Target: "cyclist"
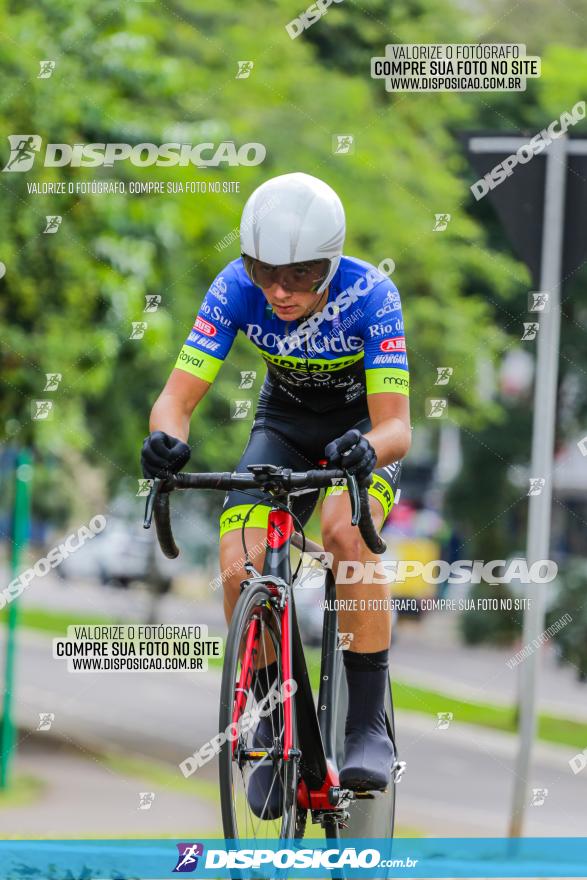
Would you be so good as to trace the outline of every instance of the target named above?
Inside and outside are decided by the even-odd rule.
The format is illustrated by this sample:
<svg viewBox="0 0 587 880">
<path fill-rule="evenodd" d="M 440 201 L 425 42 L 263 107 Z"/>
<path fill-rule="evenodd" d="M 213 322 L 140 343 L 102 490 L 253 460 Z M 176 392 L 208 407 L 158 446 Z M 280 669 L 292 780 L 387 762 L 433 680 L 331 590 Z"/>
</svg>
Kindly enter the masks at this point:
<svg viewBox="0 0 587 880">
<path fill-rule="evenodd" d="M 400 297 L 388 275 L 364 261 L 342 255 L 346 220 L 340 198 L 325 182 L 304 173 L 290 173 L 270 179 L 256 189 L 245 204 L 240 227 L 241 257 L 229 263 L 209 288 L 176 365 L 150 416 L 150 434 L 143 445 L 142 460 L 144 475 L 152 478 L 168 470 L 177 472 L 188 463 L 190 417 L 215 378 L 239 329 L 256 345 L 268 366 L 248 443 L 235 470 L 244 472 L 249 463 L 270 463 L 307 471 L 324 459 L 368 484 L 372 514 L 379 529 L 389 513 L 398 484 L 400 463 L 410 447 L 409 380 Z M 389 784 L 394 758 L 393 747 L 385 723 L 384 700 L 388 674 L 391 617 L 375 600 L 389 596 L 386 584 L 337 584 L 340 631 L 353 634 L 349 649 L 343 652 L 349 697 L 340 785 L 355 790 L 382 790 Z M 220 563 L 223 576 L 225 613 L 229 621 L 243 580 L 241 530 L 244 519 L 255 502 L 250 492 L 228 492 L 220 519 Z M 346 489 L 327 489 L 321 513 L 322 544 L 334 557 L 334 572 L 341 561 L 376 562 L 350 521 L 350 501 Z M 272 770 L 261 762 L 252 773 L 247 794 L 253 812 L 265 819 L 279 817 L 280 793 L 275 785 L 266 804 L 266 792 L 271 789 Z M 247 523 L 247 546 L 263 547 L 269 507 L 258 505 Z M 293 511 L 303 525 L 309 520 L 319 492 L 307 492 L 293 498 Z M 255 734 L 258 746 L 271 745 L 270 721 L 262 719 Z M 272 664 L 264 668 L 268 682 L 276 677 L 277 668 Z"/>
</svg>

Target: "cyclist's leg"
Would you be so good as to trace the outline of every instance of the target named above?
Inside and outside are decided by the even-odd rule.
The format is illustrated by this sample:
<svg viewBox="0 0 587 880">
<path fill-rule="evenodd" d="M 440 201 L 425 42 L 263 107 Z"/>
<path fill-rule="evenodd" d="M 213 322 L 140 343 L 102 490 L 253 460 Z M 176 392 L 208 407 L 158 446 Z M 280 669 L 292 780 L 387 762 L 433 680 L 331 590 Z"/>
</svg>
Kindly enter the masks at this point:
<svg viewBox="0 0 587 880">
<path fill-rule="evenodd" d="M 232 612 L 240 594 L 240 582 L 248 576 L 243 566 L 245 561 L 242 540 L 242 528 L 246 515 L 251 511 L 245 530 L 245 541 L 249 555 L 257 570 L 262 571 L 265 553 L 265 542 L 270 504 L 255 505 L 263 496 L 259 490 L 249 492 L 231 491 L 226 495 L 220 520 L 220 562 L 221 576 L 224 588 L 224 608 L 227 621 L 231 618 Z M 276 428 L 264 426 L 254 427 L 245 450 L 235 470 L 244 473 L 248 464 L 266 463 L 290 467 L 295 470 L 306 470 L 316 465 L 301 452 Z M 292 510 L 303 525 L 308 521 L 320 494 L 316 491 L 294 496 L 292 500 Z"/>
<path fill-rule="evenodd" d="M 389 597 L 389 584 L 379 582 L 383 579 L 379 571 L 376 576 L 377 583 L 364 583 L 362 573 L 368 563 L 376 565 L 382 558 L 371 552 L 364 543 L 357 527 L 351 525 L 351 508 L 348 490 L 336 495 L 336 490 L 328 489 L 322 508 L 322 536 L 325 549 L 333 554 L 333 571 L 338 575 L 336 593 L 338 599 L 346 600 L 346 605 L 337 613 L 340 632 L 353 632 L 353 637 L 350 650 L 359 652 L 378 651 L 388 648 L 391 638 L 391 612 L 378 601 Z M 393 507 L 394 487 L 397 483 L 384 468 L 379 468 L 374 472 L 369 492 L 369 499 L 373 521 L 379 531 Z M 367 605 L 360 609 L 360 600 L 365 600 Z M 344 583 L 345 580 L 355 580 L 355 583 Z"/>
<path fill-rule="evenodd" d="M 349 696 L 347 720 L 345 731 L 345 758 L 340 775 L 341 785 L 359 790 L 385 788 L 389 782 L 394 758 L 393 746 L 387 732 L 384 702 L 388 679 L 388 654 L 391 630 L 391 611 L 380 601 L 389 598 L 389 584 L 369 582 L 374 578 L 361 575 L 356 584 L 343 584 L 346 569 L 352 575 L 356 568 L 340 564 L 356 562 L 364 567 L 366 562 L 375 565 L 381 559 L 370 552 L 361 539 L 358 529 L 350 525 L 350 501 L 346 490 L 337 495 L 328 489 L 322 512 L 323 543 L 326 549 L 334 555 L 334 572 L 338 574 L 337 599 L 346 600 L 347 606 L 338 612 L 340 631 L 353 634 L 349 649 L 343 653 Z M 380 528 L 390 512 L 399 479 L 400 466 L 396 464 L 375 471 L 369 492 L 371 509 L 376 526 Z M 369 430 L 369 422 L 354 425 L 364 431 Z"/>
</svg>

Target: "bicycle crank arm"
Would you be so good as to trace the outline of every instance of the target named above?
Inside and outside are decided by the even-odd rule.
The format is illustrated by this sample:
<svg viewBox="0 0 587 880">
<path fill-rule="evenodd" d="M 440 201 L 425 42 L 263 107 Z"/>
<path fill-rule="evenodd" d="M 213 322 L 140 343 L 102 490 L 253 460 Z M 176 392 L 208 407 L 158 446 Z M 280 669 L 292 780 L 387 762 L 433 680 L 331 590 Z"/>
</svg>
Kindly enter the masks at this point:
<svg viewBox="0 0 587 880">
<path fill-rule="evenodd" d="M 328 792 L 328 801 L 333 807 L 342 808 L 346 807 L 353 799 L 354 801 L 359 793 L 354 792 L 350 790 L 341 788 L 337 786 L 332 786 Z"/>
<path fill-rule="evenodd" d="M 387 789 L 375 791 L 354 791 L 332 787 L 329 791 L 328 797 L 331 804 L 336 807 L 343 806 L 347 806 L 350 802 L 359 800 L 378 799 L 386 793 Z M 403 771 L 402 769 L 400 776 Z"/>
</svg>

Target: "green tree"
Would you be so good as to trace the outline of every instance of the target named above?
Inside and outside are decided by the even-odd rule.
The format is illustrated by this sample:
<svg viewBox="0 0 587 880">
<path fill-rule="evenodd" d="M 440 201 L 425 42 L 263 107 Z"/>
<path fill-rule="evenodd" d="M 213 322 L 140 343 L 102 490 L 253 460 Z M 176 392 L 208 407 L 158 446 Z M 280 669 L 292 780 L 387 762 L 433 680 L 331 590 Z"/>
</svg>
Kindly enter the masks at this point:
<svg viewBox="0 0 587 880">
<path fill-rule="evenodd" d="M 13 133 L 38 133 L 45 143 L 262 142 L 268 151 L 264 163 L 253 167 L 135 167 L 123 161 L 110 168 L 41 167 L 39 156 L 31 173 L 1 175 L 0 221 L 5 234 L 0 252 L 7 274 L 0 281 L 0 328 L 5 393 L 0 403 L 1 441 L 26 442 L 65 463 L 67 448 L 74 448 L 105 472 L 112 490 L 138 477 L 138 449 L 147 429 L 148 411 L 169 372 L 207 286 L 228 260 L 238 257 L 238 242 L 222 249 L 220 242 L 237 226 L 243 202 L 255 186 L 273 174 L 300 169 L 323 177 L 340 192 L 348 214 L 347 253 L 375 262 L 391 256 L 398 267 L 393 277 L 402 293 L 413 382 L 413 422 L 424 419 L 424 398 L 433 395 L 437 365 L 454 365 L 455 374 L 448 394 L 451 417 L 474 433 L 499 417 L 500 407 L 480 394 L 477 378 L 480 358 L 497 361 L 508 343 L 510 304 L 527 286 L 527 272 L 502 248 L 493 248 L 480 221 L 471 218 L 466 169 L 455 133 L 476 126 L 486 109 L 487 95 L 391 95 L 369 75 L 370 56 L 383 54 L 385 41 L 472 40 L 477 22 L 447 0 L 403 0 L 390 5 L 378 0 L 332 6 L 325 17 L 297 40 L 291 40 L 284 26 L 301 12 L 298 0 L 280 0 L 269 6 L 256 0 L 237 6 L 230 0 L 201 0 L 197 7 L 176 0 L 163 4 L 46 0 L 16 5 L 0 0 L 5 25 L 0 71 L 8 86 L 0 97 L 0 144 Z M 240 370 L 258 368 L 256 391 L 263 375 L 262 361 L 240 338 L 192 424 L 193 467 L 233 467 L 251 423 L 231 419 L 231 401 L 240 397 Z M 77 184 L 93 180 L 138 181 L 238 183 L 239 192 L 139 195 L 29 194 L 29 182 Z M 45 396 L 54 401 L 52 420 L 32 420 L 31 402 Z M 347 132 L 354 136 L 354 153 L 335 154 L 332 139 Z M 451 213 L 449 228 L 440 234 L 433 231 L 435 213 Z M 44 393 L 45 373 L 62 373 L 59 390 Z M 47 215 L 63 216 L 57 234 L 43 233 Z M 237 78 L 238 61 L 247 59 L 255 64 L 249 78 Z M 56 61 L 50 78 L 38 78 L 40 60 Z M 161 295 L 158 311 L 145 313 L 146 296 Z M 142 338 L 130 338 L 133 321 L 148 323 Z"/>
</svg>

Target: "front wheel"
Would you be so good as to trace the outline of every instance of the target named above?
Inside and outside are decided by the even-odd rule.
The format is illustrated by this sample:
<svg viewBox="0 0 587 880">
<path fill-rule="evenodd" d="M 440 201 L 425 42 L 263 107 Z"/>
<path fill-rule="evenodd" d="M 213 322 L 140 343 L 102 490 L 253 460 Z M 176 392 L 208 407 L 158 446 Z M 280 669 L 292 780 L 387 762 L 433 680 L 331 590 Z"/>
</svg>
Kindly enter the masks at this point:
<svg viewBox="0 0 587 880">
<path fill-rule="evenodd" d="M 284 761 L 284 705 L 279 699 L 270 713 L 263 705 L 265 739 L 260 743 L 256 734 L 258 724 L 253 722 L 259 709 L 256 697 L 281 690 L 283 684 L 281 615 L 276 607 L 271 593 L 266 587 L 253 584 L 242 593 L 236 606 L 228 633 L 221 688 L 219 722 L 220 734 L 226 734 L 219 756 L 220 794 L 224 836 L 228 839 L 270 840 L 296 837 L 297 793 L 299 760 L 294 756 Z M 247 796 L 252 774 L 257 769 L 266 785 L 266 799 L 260 809 L 258 794 L 254 812 Z M 292 709 L 293 742 L 294 754 L 298 748 L 294 699 L 289 697 Z M 265 669 L 277 659 L 277 679 L 271 683 Z"/>
</svg>

